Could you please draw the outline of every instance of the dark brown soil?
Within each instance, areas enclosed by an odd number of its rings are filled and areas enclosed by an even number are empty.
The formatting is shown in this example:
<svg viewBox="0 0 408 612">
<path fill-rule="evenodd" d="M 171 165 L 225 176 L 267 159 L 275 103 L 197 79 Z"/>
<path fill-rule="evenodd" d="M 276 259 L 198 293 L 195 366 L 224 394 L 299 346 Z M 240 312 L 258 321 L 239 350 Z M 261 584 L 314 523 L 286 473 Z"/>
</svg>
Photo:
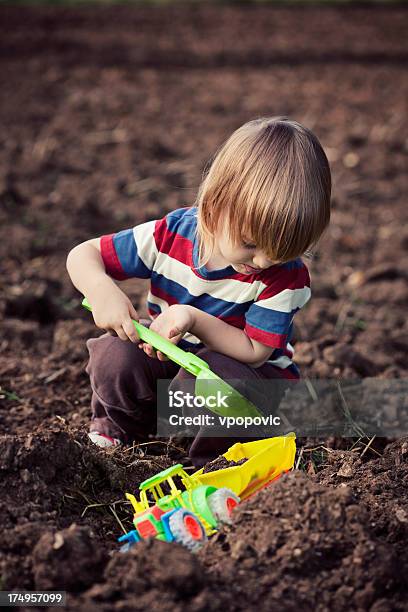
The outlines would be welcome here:
<svg viewBox="0 0 408 612">
<path fill-rule="evenodd" d="M 402 559 L 398 554 L 395 537 L 407 537 L 407 525 L 399 522 L 398 533 L 394 533 L 396 518 L 387 514 L 391 511 L 385 491 L 380 492 L 376 500 L 386 517 L 384 521 L 394 535 L 394 540 L 375 533 L 375 511 L 364 497 L 355 495 L 352 487 L 341 484 L 335 488 L 319 485 L 301 472 L 292 472 L 237 508 L 233 526 L 218 533 L 200 555 L 203 564 L 220 589 L 229 582 L 233 595 L 232 600 L 239 601 L 245 600 L 264 610 L 270 609 L 295 610 L 300 604 L 304 610 L 404 610 L 405 579 L 400 572 L 401 562 L 406 562 L 406 553 Z M 400 475 L 407 479 L 407 464 Z M 369 483 L 365 478 L 363 487 Z"/>
<path fill-rule="evenodd" d="M 146 440 L 143 445 L 109 451 L 92 448 L 86 436 L 89 419 L 90 386 L 85 373 L 87 337 L 98 334 L 64 270 L 67 252 L 80 241 L 159 217 L 176 207 L 192 205 L 204 165 L 227 134 L 245 121 L 259 115 L 286 114 L 310 126 L 321 139 L 331 162 L 334 180 L 332 224 L 310 266 L 314 298 L 297 317 L 295 351 L 303 376 L 406 378 L 408 373 L 407 272 L 408 231 L 406 226 L 407 158 L 406 101 L 408 97 L 406 28 L 408 12 L 404 7 L 289 8 L 258 6 L 200 6 L 83 8 L 0 7 L 0 228 L 0 528 L 0 589 L 67 589 L 71 610 L 287 610 L 406 610 L 407 538 L 407 440 L 373 442 L 365 453 L 345 440 L 326 440 L 318 464 L 305 452 L 307 473 L 291 473 L 237 508 L 234 526 L 223 529 L 196 557 L 178 546 L 155 541 L 143 543 L 126 554 L 117 554 L 116 538 L 131 527 L 131 512 L 123 492 L 134 492 L 141 481 L 175 462 L 185 462 L 186 441 Z M 146 283 L 132 280 L 125 286 L 142 315 Z"/>
<path fill-rule="evenodd" d="M 241 465 L 248 460 L 244 458 L 238 461 L 229 461 L 222 456 L 210 462 L 205 465 L 203 469 L 203 473 L 206 473 L 223 469 L 237 466 Z"/>
</svg>

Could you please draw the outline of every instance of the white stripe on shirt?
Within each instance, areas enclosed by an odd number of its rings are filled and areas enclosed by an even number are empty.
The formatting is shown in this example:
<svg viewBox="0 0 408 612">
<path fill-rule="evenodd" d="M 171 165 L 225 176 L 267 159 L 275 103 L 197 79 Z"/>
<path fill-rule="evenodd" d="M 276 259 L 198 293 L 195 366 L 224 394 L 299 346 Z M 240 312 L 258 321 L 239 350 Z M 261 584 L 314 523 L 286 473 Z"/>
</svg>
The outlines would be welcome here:
<svg viewBox="0 0 408 612">
<path fill-rule="evenodd" d="M 167 279 L 177 283 L 183 287 L 193 296 L 199 296 L 205 293 L 209 293 L 214 300 L 220 299 L 228 302 L 243 303 L 256 300 L 257 296 L 266 288 L 266 285 L 260 281 L 249 283 L 235 279 L 225 279 L 225 278 L 213 280 L 202 279 L 191 272 L 191 267 L 164 253 L 158 253 L 154 269 L 156 273 L 161 274 Z"/>
<path fill-rule="evenodd" d="M 153 269 L 158 253 L 153 234 L 154 232 L 156 221 L 153 220 L 137 226 L 133 228 L 133 234 L 137 249 L 138 256 L 149 270 Z"/>
<path fill-rule="evenodd" d="M 269 310 L 273 310 L 281 312 L 290 313 L 295 308 L 301 308 L 311 298 L 311 291 L 309 287 L 306 286 L 302 288 L 291 289 L 287 288 L 274 296 L 256 301 L 256 306 L 262 307 Z"/>
</svg>

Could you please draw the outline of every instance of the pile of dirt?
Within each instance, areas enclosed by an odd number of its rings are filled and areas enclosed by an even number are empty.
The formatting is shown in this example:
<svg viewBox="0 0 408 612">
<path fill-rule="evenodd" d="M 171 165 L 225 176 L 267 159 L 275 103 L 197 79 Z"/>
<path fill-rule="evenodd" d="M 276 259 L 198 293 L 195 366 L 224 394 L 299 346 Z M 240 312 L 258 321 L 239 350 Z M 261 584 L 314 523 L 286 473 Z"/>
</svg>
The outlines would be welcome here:
<svg viewBox="0 0 408 612">
<path fill-rule="evenodd" d="M 206 574 L 197 557 L 180 545 L 150 539 L 131 549 L 128 553 L 115 555 L 105 567 L 98 584 L 84 592 L 80 598 L 72 603 L 72 609 L 108 610 L 163 610 L 167 611 L 196 610 L 209 610 L 220 609 L 219 604 L 228 597 L 221 597 L 218 603 L 213 593 L 207 587 L 212 582 Z"/>
<path fill-rule="evenodd" d="M 120 533 L 119 524 L 110 515 L 96 512 L 123 498 L 123 490 L 135 490 L 142 480 L 170 464 L 172 457 L 147 456 L 123 466 L 124 452 L 108 452 L 92 447 L 78 431 L 74 435 L 56 426 L 44 435 L 36 431 L 28 438 L 4 436 L 1 440 L 0 520 L 8 538 L 3 542 L 0 569 L 3 588 L 66 589 L 69 593 L 68 609 L 141 610 L 146 608 L 170 610 L 236 610 L 256 605 L 261 609 L 293 610 L 301 604 L 305 610 L 358 609 L 379 612 L 404 609 L 404 598 L 407 594 L 404 576 L 408 568 L 408 556 L 405 549 L 408 527 L 407 513 L 408 439 L 387 446 L 382 457 L 365 462 L 353 452 L 333 450 L 327 455 L 327 465 L 313 478 L 298 470 L 287 475 L 235 508 L 233 525 L 222 528 L 196 556 L 178 545 L 153 540 L 142 542 L 126 553 L 120 553 L 115 541 Z M 127 529 L 131 528 L 131 509 L 114 505 Z"/>
<path fill-rule="evenodd" d="M 368 523 L 371 533 L 393 546 L 398 556 L 400 568 L 408 566 L 408 553 L 406 545 L 408 534 L 408 439 L 404 438 L 388 445 L 381 456 L 376 455 L 368 461 L 351 451 L 333 450 L 329 452 L 326 459 L 327 465 L 316 476 L 317 482 L 328 487 L 349 487 L 355 498 L 368 514 Z"/>
<path fill-rule="evenodd" d="M 219 470 L 237 466 L 241 465 L 248 460 L 244 458 L 238 461 L 232 461 L 234 460 L 228 461 L 225 457 L 221 456 L 208 463 L 203 467 L 203 473 L 206 473 Z"/>
<path fill-rule="evenodd" d="M 0 522 L 7 537 L 3 538 L 0 560 L 0 575 L 4 588 L 40 588 L 55 575 L 57 583 L 61 574 L 40 569 L 49 563 L 56 568 L 60 559 L 71 578 L 67 578 L 67 590 L 74 588 L 75 576 L 79 579 L 75 591 L 88 584 L 89 576 L 97 577 L 88 571 L 87 554 L 96 559 L 96 550 L 101 551 L 102 559 L 111 551 L 117 551 L 116 539 L 122 532 L 116 516 L 120 517 L 127 530 L 131 529 L 131 513 L 129 505 L 124 496 L 125 491 L 135 492 L 142 481 L 174 463 L 176 458 L 166 455 L 132 456 L 124 451 L 102 452 L 89 442 L 84 432 L 79 431 L 71 432 L 59 422 L 43 431 L 38 427 L 31 434 L 23 436 L 0 436 Z M 82 558 L 84 565 L 83 571 L 88 577 L 83 579 L 77 572 Z M 66 537 L 53 536 L 59 529 L 68 529 Z M 72 533 L 69 529 L 76 522 L 80 527 Z M 70 560 L 70 570 L 67 563 L 67 553 Z M 89 534 L 83 531 L 83 526 L 89 530 Z"/>
<path fill-rule="evenodd" d="M 212 575 L 220 591 L 228 583 L 232 600 L 265 609 L 295 610 L 300 606 L 306 610 L 348 610 L 352 609 L 378 611 L 405 609 L 405 581 L 399 557 L 391 544 L 375 536 L 371 529 L 367 510 L 355 499 L 348 485 L 333 489 L 317 485 L 302 472 L 294 472 L 284 477 L 278 482 L 236 508 L 233 526 L 218 533 L 199 555 L 204 566 Z"/>
</svg>

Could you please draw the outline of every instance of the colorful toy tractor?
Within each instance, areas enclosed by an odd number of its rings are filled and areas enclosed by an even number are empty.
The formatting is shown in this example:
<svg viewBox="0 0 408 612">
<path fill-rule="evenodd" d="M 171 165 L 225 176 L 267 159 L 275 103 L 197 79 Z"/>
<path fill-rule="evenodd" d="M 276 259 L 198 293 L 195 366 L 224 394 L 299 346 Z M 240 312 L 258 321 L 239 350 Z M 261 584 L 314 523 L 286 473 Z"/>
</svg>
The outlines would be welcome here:
<svg viewBox="0 0 408 612">
<path fill-rule="evenodd" d="M 126 496 L 131 502 L 135 511 L 133 522 L 136 529 L 119 538 L 119 542 L 125 542 L 124 550 L 137 541 L 149 537 L 155 537 L 162 540 L 179 542 L 192 550 L 198 548 L 214 530 L 219 522 L 230 522 L 230 517 L 232 510 L 240 501 L 239 497 L 226 487 L 219 488 L 209 485 L 202 485 L 186 473 L 180 463 L 165 470 L 140 484 L 140 501 L 127 492 Z M 178 488 L 175 482 L 175 478 L 179 479 L 180 484 L 184 489 Z M 163 490 L 163 486 L 168 490 L 167 494 Z"/>
<path fill-rule="evenodd" d="M 272 482 L 293 467 L 296 446 L 294 434 L 246 443 L 236 443 L 222 456 L 229 462 L 241 464 L 205 473 L 201 469 L 189 476 L 180 464 L 175 465 L 144 481 L 140 486 L 140 501 L 132 494 L 126 494 L 135 511 L 133 521 L 135 529 L 120 537 L 118 541 L 123 544 L 121 549 L 123 553 L 140 540 L 151 537 L 170 542 L 174 541 L 182 544 L 192 550 L 197 550 L 220 524 L 230 523 L 233 510 L 238 503 Z"/>
</svg>

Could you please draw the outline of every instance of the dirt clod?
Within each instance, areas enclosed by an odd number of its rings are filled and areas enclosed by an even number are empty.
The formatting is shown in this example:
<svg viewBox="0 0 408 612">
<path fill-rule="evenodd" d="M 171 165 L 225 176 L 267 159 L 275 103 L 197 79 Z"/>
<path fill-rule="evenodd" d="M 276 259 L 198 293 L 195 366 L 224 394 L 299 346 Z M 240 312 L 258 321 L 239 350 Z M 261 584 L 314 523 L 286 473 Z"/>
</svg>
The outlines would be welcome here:
<svg viewBox="0 0 408 612">
<path fill-rule="evenodd" d="M 46 590 L 69 590 L 77 592 L 82 590 L 99 580 L 102 568 L 106 562 L 106 554 L 98 547 L 98 543 L 89 528 L 72 524 L 69 528 L 53 534 L 48 532 L 43 535 L 33 550 L 34 572 L 34 584 L 37 589 Z"/>
<path fill-rule="evenodd" d="M 237 466 L 244 464 L 248 459 L 244 458 L 238 461 L 228 461 L 225 457 L 221 456 L 210 462 L 205 465 L 203 469 L 203 473 L 206 473 L 219 470 Z"/>
</svg>

